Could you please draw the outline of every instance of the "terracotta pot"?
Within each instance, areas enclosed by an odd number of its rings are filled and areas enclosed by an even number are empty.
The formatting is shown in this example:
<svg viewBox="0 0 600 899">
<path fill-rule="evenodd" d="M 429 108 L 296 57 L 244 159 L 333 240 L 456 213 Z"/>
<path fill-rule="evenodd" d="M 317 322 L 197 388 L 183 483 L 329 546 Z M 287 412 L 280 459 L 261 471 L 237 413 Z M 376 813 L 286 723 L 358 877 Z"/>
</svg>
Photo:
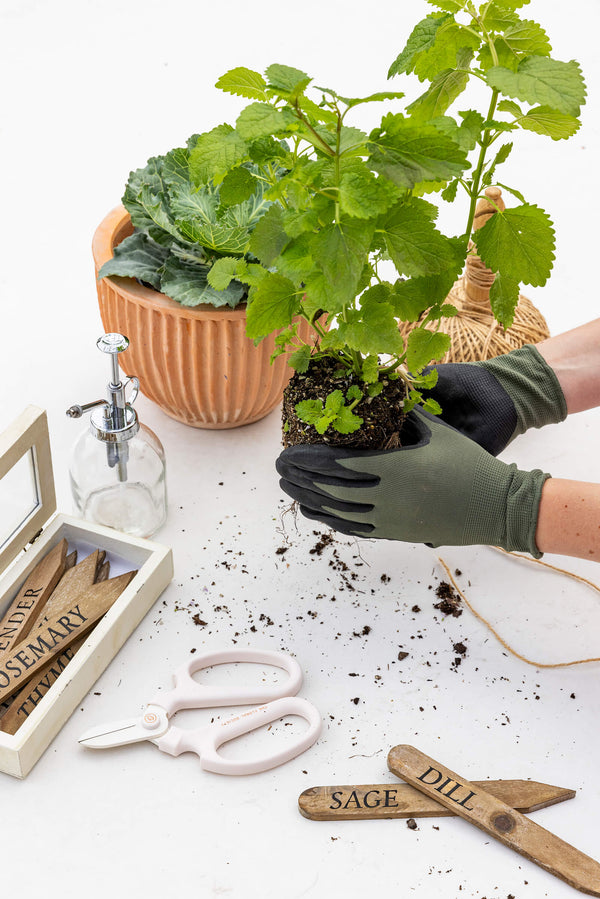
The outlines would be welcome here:
<svg viewBox="0 0 600 899">
<path fill-rule="evenodd" d="M 269 363 L 274 347 L 274 335 L 269 336 L 257 346 L 245 336 L 245 306 L 215 308 L 209 305 L 184 307 L 163 294 L 143 286 L 133 279 L 110 276 L 96 282 L 102 323 L 106 331 L 126 334 L 131 345 L 119 360 L 124 371 L 139 378 L 141 391 L 160 406 L 167 415 L 193 427 L 216 429 L 232 428 L 254 422 L 264 417 L 278 405 L 292 373 L 283 356 Z M 113 254 L 113 248 L 133 231 L 129 215 L 123 206 L 113 210 L 102 222 L 95 233 L 92 246 L 97 276 L 100 268 Z M 305 340 L 309 339 L 310 326 L 301 320 L 298 331 Z"/>
</svg>

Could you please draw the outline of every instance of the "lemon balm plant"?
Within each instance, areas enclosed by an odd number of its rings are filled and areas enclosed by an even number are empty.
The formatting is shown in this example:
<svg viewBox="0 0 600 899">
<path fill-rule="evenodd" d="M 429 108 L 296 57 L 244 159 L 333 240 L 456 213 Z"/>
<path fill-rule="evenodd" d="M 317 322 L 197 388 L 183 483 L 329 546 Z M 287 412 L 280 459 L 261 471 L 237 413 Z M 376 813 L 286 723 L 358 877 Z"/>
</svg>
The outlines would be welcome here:
<svg viewBox="0 0 600 899">
<path fill-rule="evenodd" d="M 513 149 L 513 133 L 527 129 L 559 140 L 576 132 L 585 90 L 578 64 L 551 59 L 549 41 L 542 27 L 517 15 L 528 0 L 497 0 L 476 5 L 468 0 L 435 0 L 436 10 L 416 26 L 388 75 L 415 75 L 427 88 L 412 103 L 403 103 L 403 91 L 386 91 L 363 97 L 347 97 L 328 87 L 314 87 L 308 74 L 287 65 L 271 65 L 264 75 L 242 66 L 225 73 L 216 86 L 252 101 L 241 112 L 234 126 L 222 125 L 198 137 L 189 157 L 191 180 L 199 186 L 211 181 L 237 203 L 244 203 L 259 187 L 272 203 L 253 230 L 245 257 L 221 256 L 210 269 L 207 282 L 216 290 L 227 290 L 235 281 L 248 285 L 247 334 L 256 341 L 277 331 L 277 354 L 285 353 L 299 380 L 308 388 L 306 398 L 286 406 L 286 427 L 290 427 L 293 410 L 303 423 L 293 439 L 330 439 L 332 430 L 355 443 L 367 412 L 385 397 L 394 421 L 418 402 L 435 413 L 440 409 L 421 395 L 437 378 L 426 366 L 446 353 L 450 338 L 439 330 L 439 320 L 456 312 L 445 300 L 469 253 L 476 201 Z M 477 251 L 487 266 L 497 273 L 491 297 L 494 314 L 505 327 L 511 323 L 521 284 L 544 285 L 554 260 L 554 234 L 549 215 L 513 187 L 501 185 L 516 197 L 517 205 L 493 216 L 477 234 Z M 460 202 L 459 190 L 466 193 L 464 232 L 446 237 L 436 227 L 437 206 L 425 198 L 433 194 L 449 202 Z M 486 110 L 468 108 L 449 114 L 473 80 L 484 82 L 490 95 Z M 379 125 L 368 133 L 360 128 L 361 106 L 389 100 L 398 111 L 384 112 Z M 314 329 L 314 340 L 300 340 L 294 318 L 308 319 Z M 419 322 L 404 344 L 397 327 L 400 321 Z M 389 260 L 396 270 L 392 280 L 382 272 Z"/>
</svg>

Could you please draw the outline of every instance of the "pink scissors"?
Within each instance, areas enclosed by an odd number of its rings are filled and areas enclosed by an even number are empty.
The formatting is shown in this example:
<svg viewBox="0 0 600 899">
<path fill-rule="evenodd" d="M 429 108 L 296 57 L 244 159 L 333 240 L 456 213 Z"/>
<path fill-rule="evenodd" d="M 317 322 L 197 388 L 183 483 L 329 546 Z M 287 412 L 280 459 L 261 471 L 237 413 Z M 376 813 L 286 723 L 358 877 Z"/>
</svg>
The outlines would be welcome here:
<svg viewBox="0 0 600 899">
<path fill-rule="evenodd" d="M 162 751 L 174 756 L 189 751 L 198 754 L 202 769 L 221 774 L 250 774 L 268 770 L 292 759 L 312 746 L 321 732 L 322 723 L 320 713 L 309 702 L 296 696 L 302 682 L 302 672 L 297 660 L 280 652 L 235 649 L 203 654 L 180 667 L 174 674 L 174 688 L 169 692 L 157 694 L 141 715 L 88 730 L 78 741 L 83 745 L 96 750 L 149 740 Z M 224 758 L 218 751 L 223 744 L 288 715 L 300 716 L 308 722 L 308 729 L 272 754 L 253 761 L 241 761 Z M 284 669 L 289 676 L 282 682 L 269 686 L 231 688 L 200 684 L 192 676 L 195 672 L 211 666 L 239 662 L 264 664 Z M 251 704 L 258 705 L 221 722 L 212 723 L 198 730 L 187 730 L 172 726 L 169 719 L 179 710 Z"/>
</svg>

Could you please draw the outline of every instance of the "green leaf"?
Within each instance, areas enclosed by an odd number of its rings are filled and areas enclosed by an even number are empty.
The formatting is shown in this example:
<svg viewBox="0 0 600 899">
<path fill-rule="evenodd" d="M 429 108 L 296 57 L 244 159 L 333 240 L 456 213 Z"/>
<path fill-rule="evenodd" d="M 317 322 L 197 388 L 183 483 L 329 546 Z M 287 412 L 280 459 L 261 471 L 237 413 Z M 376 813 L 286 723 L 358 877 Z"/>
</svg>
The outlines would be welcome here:
<svg viewBox="0 0 600 899">
<path fill-rule="evenodd" d="M 447 239 L 438 231 L 414 200 L 410 205 L 397 207 L 379 220 L 377 228 L 378 236 L 382 239 L 387 250 L 399 273 L 412 276 L 435 274 L 442 272 L 451 266 L 453 258 Z"/>
<path fill-rule="evenodd" d="M 311 245 L 315 262 L 321 270 L 325 278 L 329 282 L 331 295 L 338 298 L 338 302 L 347 303 L 352 301 L 356 295 L 357 289 L 369 251 L 374 228 L 374 222 L 366 220 L 341 219 L 339 223 L 329 225 L 312 236 Z M 324 308 L 331 309 L 331 305 Z"/>
<path fill-rule="evenodd" d="M 407 347 L 407 363 L 411 371 L 417 372 L 433 361 L 441 360 L 450 347 L 451 340 L 449 336 L 442 332 L 436 332 L 423 328 L 415 328 L 409 333 Z"/>
<path fill-rule="evenodd" d="M 98 279 L 110 276 L 116 276 L 136 278 L 149 284 L 156 290 L 161 290 L 161 281 L 159 271 L 169 254 L 168 250 L 157 244 L 141 232 L 137 232 L 125 238 L 113 251 L 114 255 L 101 268 L 98 275 Z"/>
<path fill-rule="evenodd" d="M 296 371 L 302 374 L 308 370 L 311 358 L 311 346 L 303 345 L 288 356 L 288 365 Z"/>
<path fill-rule="evenodd" d="M 508 27 L 503 34 L 504 41 L 513 52 L 524 55 L 549 56 L 552 49 L 547 34 L 541 26 L 532 20 L 519 20 L 514 24 Z"/>
<path fill-rule="evenodd" d="M 441 195 L 443 199 L 447 202 L 452 203 L 456 199 L 459 182 L 457 179 L 450 182 L 447 187 L 442 190 Z"/>
<path fill-rule="evenodd" d="M 490 166 L 485 174 L 485 183 L 491 184 L 496 167 L 506 161 L 513 148 L 513 143 L 509 142 L 501 146 Z"/>
<path fill-rule="evenodd" d="M 435 400 L 431 398 L 427 398 L 422 405 L 424 410 L 434 415 L 440 415 L 443 410 L 439 403 Z"/>
<path fill-rule="evenodd" d="M 282 208 L 277 204 L 273 204 L 262 217 L 255 227 L 250 240 L 248 249 L 267 269 L 271 266 L 289 241 L 289 237 L 283 227 Z"/>
<path fill-rule="evenodd" d="M 325 411 L 328 412 L 338 413 L 344 404 L 344 397 L 341 390 L 338 389 L 333 391 L 326 397 L 325 406 Z"/>
<path fill-rule="evenodd" d="M 525 204 L 520 206 L 496 212 L 477 233 L 476 237 L 478 253 L 488 268 L 495 272 L 500 271 L 505 277 L 536 286 L 542 286 L 546 283 L 553 265 L 555 244 L 553 227 L 549 217 L 543 210 L 536 206 Z"/>
<path fill-rule="evenodd" d="M 482 39 L 450 19 L 437 30 L 434 42 L 431 46 L 415 56 L 413 64 L 413 71 L 421 81 L 425 80 L 432 81 L 446 71 L 467 66 L 472 58 L 472 51 L 478 49 Z M 461 54 L 464 50 L 470 51 L 467 55 Z"/>
<path fill-rule="evenodd" d="M 351 172 L 342 175 L 339 186 L 339 201 L 342 212 L 350 216 L 361 218 L 370 218 L 387 210 L 398 199 L 400 192 L 396 185 L 382 178 L 378 178 L 363 164 L 361 173 Z"/>
<path fill-rule="evenodd" d="M 299 418 L 306 423 L 311 424 L 316 424 L 323 416 L 323 404 L 321 400 L 313 399 L 304 400 L 295 405 L 295 411 Z"/>
<path fill-rule="evenodd" d="M 408 39 L 407 44 L 388 70 L 388 79 L 399 74 L 412 72 L 416 55 L 430 48 L 433 44 L 438 30 L 446 22 L 450 20 L 451 16 L 433 12 L 416 25 Z"/>
<path fill-rule="evenodd" d="M 344 434 L 349 434 L 359 430 L 363 423 L 363 419 L 347 407 L 343 406 L 339 411 L 337 416 L 332 423 L 333 428 L 339 433 Z"/>
<path fill-rule="evenodd" d="M 267 95 L 265 90 L 266 83 L 261 75 L 257 72 L 244 67 L 237 67 L 222 75 L 217 81 L 215 86 L 222 90 L 248 99 L 261 100 L 267 100 Z"/>
<path fill-rule="evenodd" d="M 285 141 L 273 139 L 275 138 L 268 136 L 252 141 L 249 145 L 249 157 L 256 165 L 264 165 L 274 161 L 277 164 L 283 164 L 289 155 L 289 149 Z"/>
<path fill-rule="evenodd" d="M 430 119 L 444 114 L 466 87 L 469 77 L 466 72 L 448 69 L 435 78 L 428 90 L 407 107 L 407 111 L 416 118 L 424 120 Z"/>
<path fill-rule="evenodd" d="M 213 179 L 221 177 L 230 169 L 245 161 L 248 157 L 248 146 L 238 133 L 229 124 L 222 124 L 203 134 L 199 135 L 196 145 L 190 152 L 190 177 L 195 186 L 202 186 Z"/>
<path fill-rule="evenodd" d="M 475 148 L 483 130 L 484 120 L 483 116 L 477 111 L 473 110 L 458 112 L 463 120 L 458 132 L 458 142 L 462 149 L 471 150 Z"/>
<path fill-rule="evenodd" d="M 372 355 L 368 355 L 363 359 L 362 366 L 362 380 L 367 384 L 373 385 L 376 381 L 378 384 L 379 370 L 379 362 L 378 355 L 374 354 Z M 369 390 L 369 396 L 377 395 L 371 390 Z M 383 385 L 380 385 L 377 393 L 381 392 Z"/>
<path fill-rule="evenodd" d="M 422 181 L 446 181 L 461 175 L 469 165 L 465 152 L 452 140 L 432 126 L 425 124 L 416 124 L 399 117 L 385 117 L 387 129 L 368 143 L 371 167 L 403 188 L 411 189 Z"/>
<path fill-rule="evenodd" d="M 486 72 L 486 80 L 491 87 L 512 98 L 523 100 L 531 104 L 538 104 L 550 107 L 566 115 L 575 116 L 579 115 L 581 105 L 585 102 L 586 91 L 579 64 L 573 60 L 567 63 L 541 56 L 529 56 L 520 63 L 516 73 L 501 67 L 495 67 Z"/>
<path fill-rule="evenodd" d="M 302 91 L 309 84 L 312 79 L 305 73 L 300 70 L 285 65 L 273 64 L 267 68 L 265 74 L 268 80 L 269 87 L 273 88 L 278 91 L 282 91 L 286 93 L 292 93 L 298 91 L 299 87 Z"/>
<path fill-rule="evenodd" d="M 360 400 L 363 396 L 361 389 L 355 384 L 351 385 L 347 391 L 346 396 L 347 401 Z"/>
<path fill-rule="evenodd" d="M 581 124 L 580 120 L 574 117 L 557 111 L 547 106 L 538 106 L 529 110 L 527 114 L 518 118 L 518 123 L 523 129 L 547 136 L 554 140 L 567 139 L 576 133 L 579 129 Z"/>
<path fill-rule="evenodd" d="M 373 102 L 378 102 L 403 98 L 406 95 L 402 92 L 391 92 L 377 92 L 365 97 L 359 98 L 351 98 L 339 97 L 350 109 L 361 104 Z"/>
<path fill-rule="evenodd" d="M 257 180 L 246 167 L 238 167 L 230 171 L 223 180 L 220 186 L 219 196 L 222 204 L 226 206 L 236 205 L 242 203 L 250 197 L 254 192 L 257 186 Z"/>
<path fill-rule="evenodd" d="M 505 328 L 509 328 L 513 324 L 515 310 L 519 300 L 519 282 L 498 272 L 490 290 L 490 304 L 495 317 Z"/>
<path fill-rule="evenodd" d="M 385 303 L 370 301 L 361 296 L 361 310 L 351 310 L 346 313 L 346 320 L 338 322 L 338 338 L 352 349 L 367 354 L 375 356 L 379 353 L 394 355 L 400 355 L 404 348 L 403 340 L 400 334 L 392 305 Z"/>
<path fill-rule="evenodd" d="M 286 134 L 290 125 L 296 121 L 289 109 L 279 110 L 267 103 L 252 103 L 243 109 L 236 122 L 236 131 L 244 141 L 255 141 L 262 138 Z"/>
<path fill-rule="evenodd" d="M 276 273 L 268 273 L 253 291 L 248 304 L 246 332 L 250 339 L 262 338 L 271 332 L 288 326 L 299 309 L 300 299 L 298 290 L 290 280 Z"/>
<path fill-rule="evenodd" d="M 209 285 L 207 278 L 208 266 L 188 264 L 171 256 L 165 264 L 162 275 L 161 284 L 161 290 L 169 297 L 185 306 L 196 306 L 200 304 L 208 304 L 218 307 L 226 305 L 234 307 L 245 298 L 245 288 L 238 282 L 231 282 L 227 288 L 221 291 L 215 289 Z"/>
<path fill-rule="evenodd" d="M 512 115 L 516 118 L 520 118 L 523 114 L 521 108 L 515 102 L 508 100 L 504 100 L 499 102 L 497 107 L 498 111 L 502 112 L 506 112 Z"/>
<path fill-rule="evenodd" d="M 223 290 L 228 287 L 231 281 L 235 278 L 240 278 L 245 272 L 247 265 L 244 260 L 237 257 L 222 257 L 217 259 L 207 273 L 208 284 L 216 290 Z"/>
<path fill-rule="evenodd" d="M 280 254 L 277 260 L 277 270 L 295 283 L 300 284 L 306 281 L 307 277 L 315 270 L 315 266 L 310 245 L 310 235 L 305 233 L 291 240 L 285 248 Z"/>
</svg>

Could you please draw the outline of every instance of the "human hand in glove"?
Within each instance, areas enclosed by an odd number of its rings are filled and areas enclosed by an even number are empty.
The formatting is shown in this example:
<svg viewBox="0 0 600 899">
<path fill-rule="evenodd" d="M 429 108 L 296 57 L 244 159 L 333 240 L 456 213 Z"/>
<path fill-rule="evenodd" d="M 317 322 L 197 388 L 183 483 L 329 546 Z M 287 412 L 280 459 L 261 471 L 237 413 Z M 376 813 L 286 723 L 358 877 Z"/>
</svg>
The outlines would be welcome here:
<svg viewBox="0 0 600 899">
<path fill-rule="evenodd" d="M 417 408 L 408 414 L 401 435 L 403 446 L 397 449 L 376 451 L 355 450 L 325 445 L 299 445 L 283 450 L 276 463 L 282 489 L 299 504 L 304 517 L 317 520 L 345 534 L 436 545 L 497 544 L 505 549 L 526 551 L 537 557 L 541 555 L 535 541 L 538 512 L 542 488 L 549 475 L 539 470 L 522 471 L 493 457 L 476 443 L 434 416 Z"/>
<path fill-rule="evenodd" d="M 526 345 L 505 355 L 489 360 L 470 363 L 450 363 L 433 366 L 438 372 L 438 383 L 429 391 L 424 391 L 424 397 L 435 399 L 442 408 L 441 419 L 476 442 L 494 456 L 498 455 L 513 439 L 532 427 L 539 428 L 547 424 L 563 421 L 567 414 L 567 404 L 556 374 L 535 346 Z"/>
</svg>

